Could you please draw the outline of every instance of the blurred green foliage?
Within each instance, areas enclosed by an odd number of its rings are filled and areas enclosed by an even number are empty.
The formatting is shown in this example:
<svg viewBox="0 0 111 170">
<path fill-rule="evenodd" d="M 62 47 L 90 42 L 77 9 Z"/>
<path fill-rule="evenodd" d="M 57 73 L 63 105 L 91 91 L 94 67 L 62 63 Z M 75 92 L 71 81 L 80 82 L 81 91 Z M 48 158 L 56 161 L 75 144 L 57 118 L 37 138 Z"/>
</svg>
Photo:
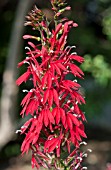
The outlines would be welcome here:
<svg viewBox="0 0 111 170">
<path fill-rule="evenodd" d="M 106 63 L 104 59 L 104 56 L 103 55 L 99 55 L 99 54 L 96 56 L 94 58 L 87 54 L 87 55 L 84 56 L 85 60 L 86 61 L 82 64 L 81 69 L 82 67 L 83 71 L 91 73 L 94 78 L 98 84 L 99 82 L 101 86 L 102 85 L 104 86 L 108 84 L 108 80 L 109 82 L 111 78 L 111 69 L 110 64 Z"/>
</svg>

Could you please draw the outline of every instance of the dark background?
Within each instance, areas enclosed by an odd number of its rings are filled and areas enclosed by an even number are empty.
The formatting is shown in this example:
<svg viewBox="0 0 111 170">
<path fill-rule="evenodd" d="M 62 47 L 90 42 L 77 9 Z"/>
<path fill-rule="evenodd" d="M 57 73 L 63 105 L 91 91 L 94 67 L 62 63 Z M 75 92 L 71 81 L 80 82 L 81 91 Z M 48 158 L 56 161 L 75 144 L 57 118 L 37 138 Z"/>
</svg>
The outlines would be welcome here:
<svg viewBox="0 0 111 170">
<path fill-rule="evenodd" d="M 86 105 L 82 108 L 85 112 L 88 122 L 86 125 L 87 138 L 88 146 L 83 150 L 87 150 L 87 147 L 93 149 L 93 151 L 88 157 L 85 162 L 89 170 L 111 170 L 105 167 L 110 165 L 111 159 L 111 0 L 67 0 L 68 4 L 72 7 L 72 12 L 66 12 L 65 15 L 79 24 L 79 28 L 72 29 L 69 35 L 68 42 L 71 45 L 76 45 L 76 52 L 80 55 L 85 57 L 85 62 L 81 67 L 85 73 L 85 78 L 81 81 L 78 82 L 82 85 L 81 89 L 84 94 L 86 98 Z M 29 162 L 30 158 L 26 156 L 24 159 L 19 158 L 20 152 L 20 145 L 22 140 L 20 136 L 15 134 L 16 129 L 19 129 L 23 122 L 19 117 L 19 113 L 21 109 L 19 106 L 21 100 L 23 96 L 22 89 L 28 87 L 25 85 L 21 86 L 21 89 L 18 89 L 15 84 L 15 81 L 19 74 L 23 73 L 24 69 L 17 69 L 17 63 L 25 57 L 25 53 L 24 49 L 25 45 L 22 39 L 22 35 L 25 33 L 29 33 L 32 31 L 28 28 L 24 28 L 23 24 L 25 20 L 25 16 L 32 7 L 35 4 L 42 9 L 49 19 L 53 18 L 52 17 L 52 13 L 50 9 L 50 4 L 48 0 L 43 0 L 39 1 L 35 0 L 0 0 L 0 81 L 0 95 L 1 99 L 0 116 L 0 170 L 9 170 L 16 169 L 20 170 L 25 169 L 30 169 L 30 164 Z"/>
</svg>

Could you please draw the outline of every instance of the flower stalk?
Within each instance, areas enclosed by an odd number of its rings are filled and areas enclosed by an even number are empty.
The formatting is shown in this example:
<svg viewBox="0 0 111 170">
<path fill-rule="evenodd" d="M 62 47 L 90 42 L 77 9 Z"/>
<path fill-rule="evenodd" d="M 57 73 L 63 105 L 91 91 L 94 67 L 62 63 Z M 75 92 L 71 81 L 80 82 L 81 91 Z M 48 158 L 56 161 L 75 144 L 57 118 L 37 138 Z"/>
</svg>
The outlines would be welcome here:
<svg viewBox="0 0 111 170">
<path fill-rule="evenodd" d="M 74 52 L 75 46 L 68 46 L 67 41 L 68 33 L 72 27 L 77 27 L 77 24 L 74 22 L 62 17 L 63 12 L 71 9 L 64 0 L 51 0 L 52 8 L 54 12 L 54 18 L 55 28 L 51 30 L 49 28 L 49 22 L 43 12 L 35 6 L 33 10 L 28 14 L 27 19 L 25 26 L 30 25 L 33 31 L 39 31 L 40 36 L 26 35 L 23 36 L 24 39 L 28 39 L 28 45 L 26 54 L 27 56 L 23 61 L 18 64 L 18 68 L 25 64 L 27 67 L 27 71 L 17 79 L 16 83 L 18 86 L 25 82 L 32 81 L 32 87 L 29 92 L 25 90 L 26 94 L 21 103 L 23 108 L 20 114 L 22 117 L 26 116 L 31 115 L 31 117 L 21 128 L 21 134 L 25 134 L 25 138 L 22 144 L 21 148 L 22 154 L 27 153 L 30 149 L 32 152 L 32 168 L 36 167 L 38 170 L 41 165 L 45 168 L 49 169 L 53 168 L 57 170 L 61 169 L 67 170 L 71 170 L 82 169 L 83 154 L 80 150 L 80 143 L 82 142 L 82 138 L 86 138 L 83 121 L 86 121 L 85 116 L 78 105 L 85 104 L 84 96 L 80 92 L 80 84 L 75 80 L 78 78 L 83 78 L 84 74 L 80 68 L 78 67 L 76 63 L 81 63 L 84 61 L 83 57 L 77 55 L 75 51 Z M 70 80 L 66 79 L 66 74 L 72 74 L 76 79 Z M 33 39 L 37 40 L 36 44 L 33 43 Z"/>
</svg>

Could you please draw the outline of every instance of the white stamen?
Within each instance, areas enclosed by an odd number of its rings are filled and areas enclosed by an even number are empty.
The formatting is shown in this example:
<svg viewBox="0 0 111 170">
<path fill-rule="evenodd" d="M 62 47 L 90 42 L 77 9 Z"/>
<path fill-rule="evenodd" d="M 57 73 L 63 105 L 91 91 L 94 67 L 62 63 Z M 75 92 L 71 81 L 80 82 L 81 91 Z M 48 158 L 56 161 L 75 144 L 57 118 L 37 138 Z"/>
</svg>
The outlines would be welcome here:
<svg viewBox="0 0 111 170">
<path fill-rule="evenodd" d="M 74 106 L 73 107 L 72 105 L 71 110 L 74 110 Z"/>
<path fill-rule="evenodd" d="M 81 157 L 77 157 L 78 160 L 82 161 L 82 158 Z"/>
<path fill-rule="evenodd" d="M 83 157 L 87 157 L 88 155 L 86 152 L 83 156 Z"/>
<path fill-rule="evenodd" d="M 59 101 L 60 100 L 63 98 L 59 97 Z"/>
<path fill-rule="evenodd" d="M 68 100 L 67 103 L 70 103 L 72 101 Z"/>
<path fill-rule="evenodd" d="M 92 150 L 90 149 L 86 149 L 90 152 L 92 152 Z"/>
<path fill-rule="evenodd" d="M 77 54 L 78 53 L 74 52 L 70 55 L 74 55 L 72 54 L 77 55 Z"/>
<path fill-rule="evenodd" d="M 28 90 L 24 90 L 26 89 L 22 90 L 24 92 L 28 92 Z"/>
<path fill-rule="evenodd" d="M 82 170 L 87 170 L 87 167 L 83 167 Z"/>
<path fill-rule="evenodd" d="M 25 49 L 28 49 L 30 52 L 30 48 L 26 46 Z"/>
<path fill-rule="evenodd" d="M 72 46 L 71 48 L 76 48 L 76 46 Z"/>
<path fill-rule="evenodd" d="M 51 35 L 51 32 L 49 32 L 49 35 Z"/>
<path fill-rule="evenodd" d="M 34 119 L 36 119 L 36 115 L 34 115 Z"/>
<path fill-rule="evenodd" d="M 28 127 L 26 126 L 22 126 L 21 129 L 26 128 Z"/>
<path fill-rule="evenodd" d="M 80 143 L 80 145 L 84 144 L 82 145 L 86 145 L 88 144 L 84 141 Z"/>
<path fill-rule="evenodd" d="M 76 170 L 80 165 L 80 163 L 78 163 L 75 167 Z"/>
<path fill-rule="evenodd" d="M 30 65 L 31 64 L 27 61 L 22 62 L 25 64 L 26 64 L 26 63 Z"/>
<path fill-rule="evenodd" d="M 19 130 L 16 130 L 15 134 L 16 132 L 16 134 L 23 131 Z"/>
<path fill-rule="evenodd" d="M 76 79 L 74 80 L 73 81 L 73 82 L 77 82 L 77 79 Z"/>
<path fill-rule="evenodd" d="M 72 114 L 76 117 L 79 115 L 76 114 Z"/>
<path fill-rule="evenodd" d="M 43 102 L 43 98 L 42 97 L 41 102 Z"/>
<path fill-rule="evenodd" d="M 55 51 L 51 50 L 50 49 L 50 53 L 53 53 Z"/>
<path fill-rule="evenodd" d="M 78 104 L 78 101 L 76 101 L 76 104 Z"/>
<path fill-rule="evenodd" d="M 26 59 L 29 59 L 29 57 L 26 57 Z"/>
</svg>

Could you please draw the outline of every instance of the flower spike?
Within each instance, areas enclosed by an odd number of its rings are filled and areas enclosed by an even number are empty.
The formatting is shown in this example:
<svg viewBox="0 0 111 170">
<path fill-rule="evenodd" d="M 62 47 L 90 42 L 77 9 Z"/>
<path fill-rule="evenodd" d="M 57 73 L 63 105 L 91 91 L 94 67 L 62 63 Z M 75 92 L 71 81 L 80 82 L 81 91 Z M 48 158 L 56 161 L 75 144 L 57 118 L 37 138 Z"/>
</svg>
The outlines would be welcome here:
<svg viewBox="0 0 111 170">
<path fill-rule="evenodd" d="M 83 122 L 87 120 L 80 108 L 80 104 L 85 104 L 84 96 L 80 92 L 80 86 L 76 80 L 76 78 L 83 78 L 84 74 L 80 68 L 76 64 L 77 62 L 80 63 L 84 62 L 84 58 L 71 51 L 75 50 L 75 46 L 67 46 L 67 38 L 71 28 L 79 26 L 77 24 L 64 18 L 61 21 L 60 17 L 64 11 L 71 9 L 64 0 L 51 0 L 52 8 L 54 12 L 54 16 L 55 28 L 51 31 L 49 27 L 49 23 L 46 18 L 42 11 L 35 6 L 33 10 L 28 14 L 27 19 L 24 25 L 30 25 L 33 29 L 33 31 L 39 31 L 39 35 L 38 37 L 31 35 L 24 35 L 23 38 L 28 40 L 28 47 L 26 47 L 27 53 L 26 51 L 27 57 L 23 61 L 18 64 L 18 68 L 25 64 L 27 68 L 26 72 L 19 77 L 16 82 L 18 86 L 25 82 L 25 83 L 32 82 L 32 86 L 30 91 L 26 90 L 23 91 L 27 93 L 21 102 L 22 110 L 21 112 L 22 118 L 25 114 L 26 116 L 31 115 L 31 118 L 25 122 L 25 123 L 18 132 L 25 135 L 25 138 L 22 144 L 21 148 L 22 154 L 27 153 L 30 149 L 32 152 L 32 161 L 31 159 L 32 168 L 36 167 L 38 170 L 42 166 L 48 169 L 53 168 L 58 169 L 63 168 L 68 170 L 71 169 L 85 169 L 85 167 L 82 168 L 81 164 L 84 156 L 80 150 L 80 145 L 82 142 L 82 138 L 86 138 Z M 75 78 L 72 82 L 72 80 L 67 80 L 66 77 L 67 74 L 73 74 Z M 33 39 L 36 40 L 33 44 Z"/>
</svg>

